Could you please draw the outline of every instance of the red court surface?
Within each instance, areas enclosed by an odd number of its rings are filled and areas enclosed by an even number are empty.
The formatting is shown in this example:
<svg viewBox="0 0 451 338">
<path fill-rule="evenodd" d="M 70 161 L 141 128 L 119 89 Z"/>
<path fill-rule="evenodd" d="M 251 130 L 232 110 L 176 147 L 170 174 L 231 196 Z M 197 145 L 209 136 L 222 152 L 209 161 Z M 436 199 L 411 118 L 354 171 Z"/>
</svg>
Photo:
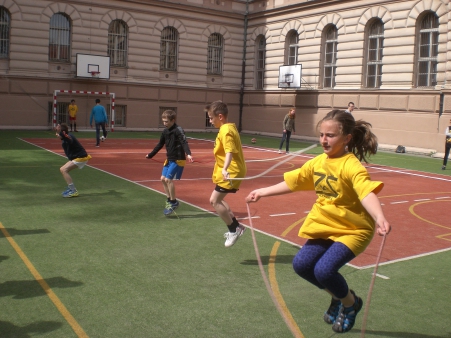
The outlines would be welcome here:
<svg viewBox="0 0 451 338">
<path fill-rule="evenodd" d="M 369 164 L 367 168 L 373 180 L 383 181 L 385 185 L 379 196 L 386 217 L 392 226 L 392 232 L 387 236 L 380 264 L 451 249 L 451 226 L 445 211 L 451 207 L 451 179 L 447 176 L 424 173 Z M 93 159 L 89 161 L 90 166 L 160 192 L 164 192 L 159 178 L 166 153 L 164 149 L 151 160 L 145 158 L 158 141 L 154 140 L 132 139 L 108 139 L 98 148 L 94 147 L 95 139 L 79 139 Z M 261 199 L 258 203 L 250 204 L 254 229 L 297 245 L 301 245 L 306 241 L 296 236 L 303 220 L 316 199 L 314 191 L 307 191 Z M 176 181 L 177 199 L 213 213 L 214 209 L 209 205 L 209 198 L 214 187 L 210 177 L 214 166 L 213 141 L 189 139 L 189 143 L 195 162 L 187 164 L 181 181 Z M 280 183 L 283 179 L 283 173 L 302 166 L 311 156 L 303 155 L 295 155 L 288 161 L 259 178 L 244 181 L 238 194 L 225 197 L 237 217 L 243 224 L 249 225 L 246 205 L 244 198 L 254 189 Z M 248 169 L 248 178 L 262 173 L 287 157 L 271 150 L 245 147 L 244 151 Z M 381 237 L 376 235 L 366 251 L 352 261 L 351 265 L 362 268 L 374 265 L 381 245 Z M 60 141 L 56 139 L 27 139 L 26 141 L 55 153 L 64 155 Z M 161 204 L 154 207 L 163 209 L 166 198 L 162 196 Z M 219 218 L 213 225 L 226 227 Z"/>
</svg>

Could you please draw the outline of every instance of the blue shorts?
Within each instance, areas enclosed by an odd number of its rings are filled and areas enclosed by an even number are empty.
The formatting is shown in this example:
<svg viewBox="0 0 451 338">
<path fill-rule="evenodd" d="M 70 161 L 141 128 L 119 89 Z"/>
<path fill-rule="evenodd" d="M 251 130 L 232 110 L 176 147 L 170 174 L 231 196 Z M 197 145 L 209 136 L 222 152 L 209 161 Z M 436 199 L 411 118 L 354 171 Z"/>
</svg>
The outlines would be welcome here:
<svg viewBox="0 0 451 338">
<path fill-rule="evenodd" d="M 163 176 L 171 180 L 176 179 L 180 180 L 181 179 L 184 167 L 180 166 L 174 161 L 166 161 L 168 162 L 163 168 L 162 172 L 162 176 Z"/>
</svg>

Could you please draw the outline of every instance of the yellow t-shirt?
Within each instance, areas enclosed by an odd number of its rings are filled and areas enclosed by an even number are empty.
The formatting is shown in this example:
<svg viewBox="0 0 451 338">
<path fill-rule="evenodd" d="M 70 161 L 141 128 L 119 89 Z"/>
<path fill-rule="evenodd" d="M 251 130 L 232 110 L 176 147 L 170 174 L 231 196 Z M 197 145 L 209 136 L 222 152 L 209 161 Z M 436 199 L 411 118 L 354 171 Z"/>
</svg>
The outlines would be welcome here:
<svg viewBox="0 0 451 338">
<path fill-rule="evenodd" d="M 215 141 L 214 148 L 215 164 L 212 176 L 213 183 L 227 189 L 238 189 L 242 181 L 237 180 L 229 181 L 224 181 L 223 178 L 222 171 L 224 164 L 226 153 L 232 153 L 232 160 L 227 170 L 230 178 L 244 178 L 246 174 L 247 170 L 242 149 L 241 140 L 237 129 L 234 123 L 226 123 L 220 127 L 218 134 Z"/>
<path fill-rule="evenodd" d="M 299 232 L 299 236 L 310 239 L 329 239 L 345 244 L 356 256 L 365 250 L 374 235 L 375 223 L 360 201 L 372 192 L 376 194 L 380 192 L 383 187 L 383 183 L 378 181 L 372 181 L 366 169 L 352 152 L 339 158 L 329 159 L 326 154 L 322 154 L 307 162 L 300 168 L 284 174 L 284 179 L 291 191 L 315 190 L 318 197 Z"/>
<path fill-rule="evenodd" d="M 70 117 L 75 118 L 78 111 L 78 109 L 77 105 L 71 105 L 71 103 L 68 107 L 68 109 Z"/>
</svg>

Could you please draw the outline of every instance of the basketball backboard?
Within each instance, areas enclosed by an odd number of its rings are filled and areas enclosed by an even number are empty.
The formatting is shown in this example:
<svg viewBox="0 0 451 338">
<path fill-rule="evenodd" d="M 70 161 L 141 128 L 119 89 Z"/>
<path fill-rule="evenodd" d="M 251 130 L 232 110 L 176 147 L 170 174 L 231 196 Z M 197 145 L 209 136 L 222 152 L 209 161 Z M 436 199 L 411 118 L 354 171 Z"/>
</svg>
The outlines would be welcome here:
<svg viewBox="0 0 451 338">
<path fill-rule="evenodd" d="M 301 86 L 302 69 L 302 65 L 298 64 L 296 65 L 280 66 L 279 68 L 279 72 L 278 87 L 281 88 L 300 88 Z"/>
<path fill-rule="evenodd" d="M 110 56 L 105 56 L 82 54 L 78 53 L 76 56 L 77 77 L 87 78 L 104 79 L 110 79 Z"/>
</svg>

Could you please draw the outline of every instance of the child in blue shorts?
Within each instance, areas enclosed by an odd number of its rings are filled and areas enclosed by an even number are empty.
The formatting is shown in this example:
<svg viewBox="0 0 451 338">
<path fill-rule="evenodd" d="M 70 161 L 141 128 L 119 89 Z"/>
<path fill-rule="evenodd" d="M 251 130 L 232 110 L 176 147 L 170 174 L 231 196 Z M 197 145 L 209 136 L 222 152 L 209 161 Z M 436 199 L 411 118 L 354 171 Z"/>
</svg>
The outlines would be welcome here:
<svg viewBox="0 0 451 338">
<path fill-rule="evenodd" d="M 175 188 L 173 181 L 175 179 L 179 179 L 180 181 L 187 158 L 191 162 L 193 162 L 190 149 L 183 130 L 181 127 L 176 124 L 176 112 L 172 110 L 165 110 L 162 115 L 162 121 L 165 126 L 160 138 L 159 142 L 151 152 L 145 157 L 149 159 L 153 157 L 165 146 L 167 153 L 167 157 L 163 167 L 161 179 L 167 198 L 166 206 L 163 212 L 166 216 L 171 214 L 179 205 L 179 203 L 176 199 Z"/>
</svg>

